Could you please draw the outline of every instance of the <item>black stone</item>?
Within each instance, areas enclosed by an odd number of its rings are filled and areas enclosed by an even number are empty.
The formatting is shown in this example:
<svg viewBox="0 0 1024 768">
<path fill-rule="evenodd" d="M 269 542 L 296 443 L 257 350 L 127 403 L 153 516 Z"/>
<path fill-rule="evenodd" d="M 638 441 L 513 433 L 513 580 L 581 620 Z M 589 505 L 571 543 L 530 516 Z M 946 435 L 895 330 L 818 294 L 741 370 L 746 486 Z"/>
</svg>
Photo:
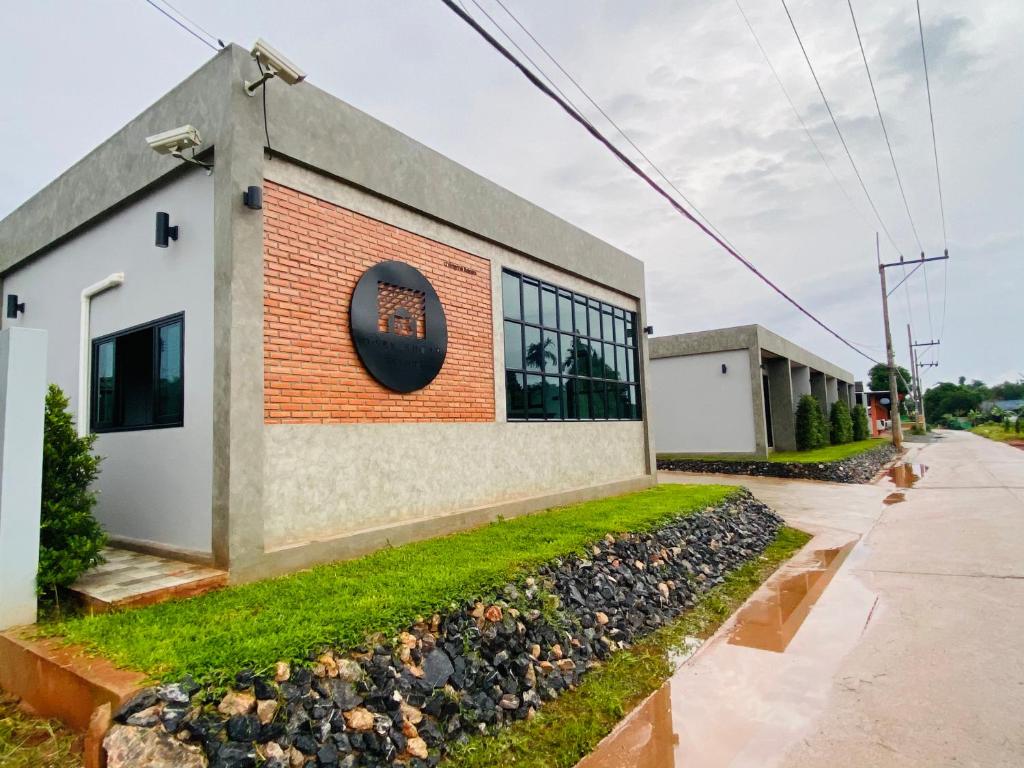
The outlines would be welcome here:
<svg viewBox="0 0 1024 768">
<path fill-rule="evenodd" d="M 124 722 L 129 717 L 143 710 L 155 705 L 159 699 L 155 688 L 148 688 L 140 691 L 133 696 L 121 706 L 115 714 L 114 719 L 120 722 Z"/>
</svg>

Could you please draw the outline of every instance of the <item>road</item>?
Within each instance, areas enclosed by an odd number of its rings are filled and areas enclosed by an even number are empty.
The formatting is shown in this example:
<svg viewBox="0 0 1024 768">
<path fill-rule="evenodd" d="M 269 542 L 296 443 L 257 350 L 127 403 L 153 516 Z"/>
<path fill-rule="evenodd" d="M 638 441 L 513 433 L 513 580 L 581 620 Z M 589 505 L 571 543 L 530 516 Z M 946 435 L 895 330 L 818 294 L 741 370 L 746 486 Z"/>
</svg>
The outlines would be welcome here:
<svg viewBox="0 0 1024 768">
<path fill-rule="evenodd" d="M 629 716 L 579 768 L 766 768 L 857 767 L 1024 766 L 1024 452 L 967 433 L 948 432 L 936 443 L 909 446 L 909 468 L 897 478 L 914 482 L 912 487 L 896 488 L 891 478 L 874 484 L 854 486 L 753 478 L 742 481 L 793 525 L 816 535 L 809 545 L 768 583 L 652 697 Z M 728 478 L 663 473 L 662 482 L 737 482 Z"/>
</svg>

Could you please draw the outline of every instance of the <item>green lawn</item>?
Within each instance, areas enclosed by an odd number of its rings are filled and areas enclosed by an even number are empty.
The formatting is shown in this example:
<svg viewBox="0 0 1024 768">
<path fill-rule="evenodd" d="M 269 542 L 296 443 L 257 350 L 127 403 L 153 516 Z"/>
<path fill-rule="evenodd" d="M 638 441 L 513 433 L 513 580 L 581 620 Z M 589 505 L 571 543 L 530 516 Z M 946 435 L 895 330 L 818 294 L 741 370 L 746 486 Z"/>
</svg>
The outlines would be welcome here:
<svg viewBox="0 0 1024 768">
<path fill-rule="evenodd" d="M 831 445 L 823 448 L 804 451 L 777 451 L 772 453 L 766 461 L 774 463 L 817 463 L 837 461 L 851 457 L 883 445 L 887 440 L 880 438 L 874 438 L 838 445 Z M 658 460 L 738 461 L 752 461 L 761 460 L 754 456 L 730 456 L 696 455 L 673 453 L 658 453 Z"/>
<path fill-rule="evenodd" d="M 200 681 L 222 683 L 246 666 L 263 671 L 279 660 L 298 660 L 322 646 L 349 647 L 360 644 L 371 633 L 382 632 L 392 636 L 422 616 L 445 610 L 450 603 L 489 593 L 549 560 L 577 551 L 608 533 L 650 530 L 672 518 L 717 504 L 737 490 L 732 486 L 692 486 L 666 485 L 636 493 L 554 509 L 452 535 L 383 550 L 361 558 L 319 567 L 280 578 L 220 590 L 196 598 L 122 612 L 72 619 L 42 628 L 43 632 L 57 634 L 111 659 L 116 664 L 141 671 L 157 679 L 177 678 L 189 672 Z"/>
<path fill-rule="evenodd" d="M 759 559 L 749 562 L 727 575 L 724 582 L 698 599 L 697 605 L 672 624 L 657 631 L 628 650 L 618 652 L 603 666 L 588 673 L 578 687 L 545 704 L 533 720 L 518 722 L 494 735 L 476 736 L 447 759 L 445 765 L 454 768 L 504 768 L 511 765 L 521 768 L 571 768 L 609 733 L 624 715 L 662 684 L 674 672 L 668 656 L 689 636 L 708 638 L 772 572 L 810 539 L 810 535 L 785 527 Z"/>
<path fill-rule="evenodd" d="M 969 431 L 992 440 L 1003 442 L 1013 440 L 1024 441 L 1024 432 L 1015 432 L 1012 427 L 1009 431 L 1005 430 L 1002 424 L 987 423 L 972 427 Z"/>
<path fill-rule="evenodd" d="M 0 696 L 0 766 L 7 768 L 79 768 L 82 764 L 81 752 L 76 735 L 59 723 L 30 717 L 21 712 L 12 700 Z"/>
</svg>

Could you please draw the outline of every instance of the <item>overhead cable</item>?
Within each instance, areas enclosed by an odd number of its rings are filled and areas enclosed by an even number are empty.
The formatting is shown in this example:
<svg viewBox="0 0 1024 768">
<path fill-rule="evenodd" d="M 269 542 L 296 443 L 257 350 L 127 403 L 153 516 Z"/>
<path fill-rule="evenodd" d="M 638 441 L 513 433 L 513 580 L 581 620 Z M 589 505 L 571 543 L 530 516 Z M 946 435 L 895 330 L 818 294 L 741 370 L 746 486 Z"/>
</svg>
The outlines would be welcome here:
<svg viewBox="0 0 1024 768">
<path fill-rule="evenodd" d="M 177 18 L 152 0 L 143 0 L 149 5 L 195 38 L 215 51 L 219 51 L 218 47 L 182 21 Z M 216 40 L 218 39 L 206 33 L 212 39 Z M 173 7 L 167 2 L 168 7 Z M 177 12 L 185 19 L 184 15 Z"/>
<path fill-rule="evenodd" d="M 737 252 L 663 188 L 582 115 L 547 85 L 528 67 L 521 62 L 473 18 L 458 6 L 454 0 L 441 0 L 449 9 L 466 23 L 490 45 L 518 69 L 531 83 L 559 105 L 563 110 L 658 194 L 662 197 L 681 215 L 692 222 L 704 233 L 799 311 L 849 348 L 874 363 L 879 362 L 858 348 L 804 307 L 765 275 L 752 263 Z"/>
</svg>

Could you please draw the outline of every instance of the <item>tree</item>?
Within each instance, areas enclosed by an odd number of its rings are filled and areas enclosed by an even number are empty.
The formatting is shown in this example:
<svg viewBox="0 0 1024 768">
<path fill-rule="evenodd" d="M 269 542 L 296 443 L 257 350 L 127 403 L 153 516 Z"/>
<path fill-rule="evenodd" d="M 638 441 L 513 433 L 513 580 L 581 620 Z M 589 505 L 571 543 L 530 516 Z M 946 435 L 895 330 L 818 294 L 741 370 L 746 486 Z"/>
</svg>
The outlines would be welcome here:
<svg viewBox="0 0 1024 768">
<path fill-rule="evenodd" d="M 829 442 L 829 432 L 825 422 L 824 415 L 817 399 L 811 395 L 805 395 L 800 398 L 796 412 L 796 440 L 798 450 L 808 450 L 826 446 Z"/>
<path fill-rule="evenodd" d="M 866 440 L 870 435 L 868 420 L 867 411 L 864 405 L 858 403 L 854 408 L 852 412 L 852 424 L 853 438 L 855 441 Z"/>
<path fill-rule="evenodd" d="M 887 365 L 880 363 L 872 367 L 869 372 L 869 382 L 871 390 L 876 392 L 883 391 L 888 391 L 890 387 L 889 376 L 889 369 Z M 897 366 L 897 389 L 900 394 L 908 394 L 908 389 L 907 385 L 911 380 L 911 375 L 909 371 L 901 366 Z"/>
<path fill-rule="evenodd" d="M 926 415 L 929 421 L 936 421 L 940 415 L 964 415 L 978 407 L 984 398 L 981 392 L 966 385 L 959 385 L 946 382 L 942 382 L 926 391 L 924 398 Z"/>
<path fill-rule="evenodd" d="M 851 414 L 847 403 L 842 400 L 838 400 L 831 406 L 830 421 L 830 437 L 832 445 L 837 445 L 851 442 L 853 439 L 853 426 Z"/>
<path fill-rule="evenodd" d="M 1024 381 L 1018 382 L 1005 382 L 993 386 L 990 390 L 990 395 L 993 400 L 1009 400 L 1024 399 Z"/>
<path fill-rule="evenodd" d="M 68 406 L 68 399 L 57 385 L 50 384 L 45 401 L 43 465 L 42 476 L 40 550 L 37 588 L 40 594 L 55 593 L 57 588 L 70 585 L 83 573 L 102 561 L 101 552 L 106 543 L 106 535 L 92 514 L 97 494 L 89 489 L 98 475 L 100 459 L 91 452 L 97 435 L 78 436 Z"/>
</svg>

